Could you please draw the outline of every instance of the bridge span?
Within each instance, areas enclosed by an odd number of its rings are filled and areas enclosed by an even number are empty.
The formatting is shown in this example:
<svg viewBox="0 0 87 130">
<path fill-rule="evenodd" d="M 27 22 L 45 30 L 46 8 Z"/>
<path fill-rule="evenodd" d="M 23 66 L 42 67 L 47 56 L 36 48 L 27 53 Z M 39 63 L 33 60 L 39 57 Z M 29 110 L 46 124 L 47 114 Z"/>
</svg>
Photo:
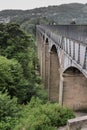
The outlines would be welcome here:
<svg viewBox="0 0 87 130">
<path fill-rule="evenodd" d="M 36 34 L 38 50 L 38 54 L 40 65 L 40 73 L 42 77 L 44 84 L 46 91 L 47 89 L 49 100 L 53 101 L 57 101 L 62 105 L 67 106 L 73 109 L 74 110 L 80 110 L 87 109 L 87 25 L 54 25 L 50 26 L 50 25 L 47 26 L 37 25 L 36 30 Z"/>
</svg>

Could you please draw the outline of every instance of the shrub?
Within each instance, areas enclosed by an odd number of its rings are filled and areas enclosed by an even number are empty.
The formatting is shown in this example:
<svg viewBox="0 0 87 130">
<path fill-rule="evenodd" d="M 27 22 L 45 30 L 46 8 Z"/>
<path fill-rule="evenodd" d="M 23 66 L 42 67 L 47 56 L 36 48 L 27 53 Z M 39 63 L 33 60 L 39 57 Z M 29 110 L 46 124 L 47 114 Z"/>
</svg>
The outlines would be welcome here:
<svg viewBox="0 0 87 130">
<path fill-rule="evenodd" d="M 67 122 L 67 120 L 72 118 L 75 117 L 73 111 L 68 108 L 60 106 L 59 104 L 55 103 L 51 103 L 49 102 L 44 104 L 39 98 L 32 98 L 31 102 L 28 104 L 22 114 L 23 116 L 24 117 L 20 120 L 20 129 L 16 128 L 19 127 L 19 125 L 13 130 L 22 130 L 23 127 L 26 130 L 57 130 L 58 127 L 61 126 L 65 125 Z"/>
<path fill-rule="evenodd" d="M 3 94 L 0 92 L 0 130 L 9 130 L 13 129 L 15 125 L 16 125 L 21 114 L 20 115 L 20 110 L 21 110 L 18 104 L 17 105 L 17 101 L 16 98 L 10 99 L 10 95 L 9 97 L 7 93 Z"/>
<path fill-rule="evenodd" d="M 47 99 L 47 96 L 42 86 L 43 86 L 40 78 L 35 72 L 36 67 L 38 64 L 38 60 L 37 56 L 36 47 L 33 37 L 29 34 L 27 34 L 21 30 L 20 26 L 17 24 L 13 23 L 9 23 L 4 25 L 2 24 L 0 27 L 0 65 L 0 91 L 5 91 L 6 89 L 11 97 L 16 96 L 18 99 L 18 103 L 23 104 L 23 103 L 26 104 L 30 101 L 32 96 L 38 97 L 45 100 Z"/>
</svg>

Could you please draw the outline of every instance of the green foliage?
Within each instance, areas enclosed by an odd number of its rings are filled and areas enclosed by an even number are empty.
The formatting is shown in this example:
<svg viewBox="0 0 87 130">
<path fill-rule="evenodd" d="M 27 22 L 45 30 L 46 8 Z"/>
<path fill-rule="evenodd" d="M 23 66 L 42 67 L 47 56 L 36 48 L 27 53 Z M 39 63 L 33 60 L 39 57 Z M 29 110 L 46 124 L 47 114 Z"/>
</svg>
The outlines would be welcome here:
<svg viewBox="0 0 87 130">
<path fill-rule="evenodd" d="M 17 103 L 17 99 L 16 98 L 10 99 L 10 95 L 9 97 L 7 93 L 4 94 L 0 92 L 0 130 L 9 130 L 14 128 L 14 127 L 18 122 L 18 120 L 21 114 L 21 109 Z"/>
<path fill-rule="evenodd" d="M 15 96 L 18 98 L 18 102 L 21 103 L 25 103 L 25 104 L 30 100 L 32 96 L 38 96 L 44 99 L 46 99 L 47 95 L 46 95 L 41 82 L 39 83 L 37 79 L 37 75 L 35 73 L 35 67 L 37 66 L 38 62 L 36 51 L 36 47 L 31 35 L 28 35 L 26 34 L 21 30 L 19 25 L 17 24 L 12 23 L 12 24 L 3 25 L 0 31 L 0 54 L 5 57 L 0 57 L 0 82 L 1 82 L 0 86 L 0 90 L 4 92 L 6 89 L 11 96 L 11 97 Z"/>
<path fill-rule="evenodd" d="M 34 42 L 31 35 L 27 36 L 20 28 L 19 25 L 13 24 L 8 24 L 1 27 L 0 28 L 0 129 L 5 130 L 13 130 L 13 129 L 18 122 L 20 117 L 20 116 L 24 116 L 20 113 L 19 114 L 20 109 L 19 105 L 17 103 L 23 104 L 27 104 L 27 102 L 29 102 L 32 96 L 38 97 L 44 100 L 45 102 L 47 99 L 47 95 L 45 91 L 44 90 L 43 85 L 41 81 L 41 78 L 35 74 L 35 68 L 38 63 L 36 51 Z M 8 92 L 8 96 L 6 92 L 6 90 Z"/>
<path fill-rule="evenodd" d="M 2 56 L 0 56 L 0 91 L 5 92 L 7 90 L 9 94 L 11 97 L 11 99 L 14 95 L 15 96 L 19 99 L 17 100 L 21 102 L 21 99 L 22 101 L 25 95 L 24 93 L 26 89 L 26 81 L 23 76 L 23 70 L 21 66 L 16 60 L 12 59 L 10 59 L 10 60 Z M 22 99 L 20 98 L 21 96 L 22 98 Z"/>
<path fill-rule="evenodd" d="M 5 25 L 0 25 L 0 129 L 5 130 L 55 130 L 61 125 L 65 125 L 67 121 L 67 119 L 74 117 L 74 115 L 72 111 L 67 108 L 62 107 L 60 106 L 56 103 L 52 104 L 53 103 L 46 103 L 47 99 L 47 94 L 44 89 L 43 86 L 40 76 L 37 75 L 35 71 L 37 71 L 36 69 L 38 65 L 37 53 L 36 52 L 36 47 L 33 40 L 31 35 L 27 35 L 21 30 L 19 25 L 17 24 L 9 24 Z M 19 102 L 21 105 L 21 109 L 18 104 Z M 22 104 L 27 104 L 29 105 L 24 105 Z M 30 103 L 27 102 L 31 101 L 30 102 Z"/>
<path fill-rule="evenodd" d="M 45 17 L 39 17 L 35 18 L 37 17 L 32 17 L 32 18 L 25 21 L 21 24 L 21 28 L 23 28 L 27 33 L 31 33 L 35 39 L 36 31 L 36 25 L 40 25 L 39 24 L 45 25 L 54 23 L 54 22 L 51 18 L 51 21 L 49 18 Z"/>
<path fill-rule="evenodd" d="M 44 90 L 42 85 L 41 80 L 40 78 L 36 79 L 38 78 L 32 79 L 33 78 L 35 78 L 31 76 L 32 81 L 33 82 L 30 82 L 24 78 L 23 74 L 23 70 L 20 64 L 21 63 L 19 63 L 15 60 L 14 59 L 10 59 L 10 60 L 2 56 L 0 56 L 0 91 L 5 92 L 6 89 L 11 97 L 16 96 L 18 98 L 18 102 L 21 103 L 25 102 L 23 103 L 25 103 L 30 100 L 32 96 L 36 96 L 37 98 L 37 96 L 44 100 L 48 99 L 47 98 L 47 94 L 45 94 L 45 90 Z M 38 81 L 39 79 L 39 83 Z"/>
<path fill-rule="evenodd" d="M 43 101 L 37 98 L 32 98 L 31 102 L 29 103 L 23 111 L 22 115 L 23 115 L 22 119 L 20 119 L 20 123 L 18 124 L 14 130 L 23 130 L 21 129 L 30 130 L 57 130 L 58 127 L 62 125 L 62 126 L 66 124 L 68 119 L 75 117 L 73 112 L 71 112 L 73 111 L 65 107 L 63 107 L 61 106 L 56 103 L 48 103 L 50 102 L 43 104 L 45 103 L 41 102 Z"/>
<path fill-rule="evenodd" d="M 35 35 L 35 25 L 38 24 L 47 24 L 45 25 L 50 24 L 50 25 L 55 24 L 70 24 L 73 18 L 76 18 L 76 23 L 79 24 L 87 24 L 87 4 L 76 3 L 73 3 L 69 4 L 65 4 L 58 6 L 51 6 L 39 8 L 34 9 L 30 10 L 22 11 L 24 10 L 6 10 L 0 11 L 1 20 L 5 19 L 5 22 L 9 17 L 9 21 L 19 23 L 23 29 L 27 31 L 29 33 L 33 33 L 31 34 Z"/>
</svg>

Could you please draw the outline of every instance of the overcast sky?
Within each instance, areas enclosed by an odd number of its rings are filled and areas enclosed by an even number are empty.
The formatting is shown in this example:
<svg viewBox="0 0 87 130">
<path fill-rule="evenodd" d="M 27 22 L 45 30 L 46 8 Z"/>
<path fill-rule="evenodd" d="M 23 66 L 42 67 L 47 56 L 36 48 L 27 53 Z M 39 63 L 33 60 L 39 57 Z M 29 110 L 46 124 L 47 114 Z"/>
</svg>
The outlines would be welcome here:
<svg viewBox="0 0 87 130">
<path fill-rule="evenodd" d="M 44 7 L 45 6 L 46 7 L 50 5 L 57 5 L 69 3 L 87 3 L 86 0 L 0 0 L 0 10 L 7 9 L 23 9 L 23 10 L 36 8 L 39 7 Z"/>
</svg>

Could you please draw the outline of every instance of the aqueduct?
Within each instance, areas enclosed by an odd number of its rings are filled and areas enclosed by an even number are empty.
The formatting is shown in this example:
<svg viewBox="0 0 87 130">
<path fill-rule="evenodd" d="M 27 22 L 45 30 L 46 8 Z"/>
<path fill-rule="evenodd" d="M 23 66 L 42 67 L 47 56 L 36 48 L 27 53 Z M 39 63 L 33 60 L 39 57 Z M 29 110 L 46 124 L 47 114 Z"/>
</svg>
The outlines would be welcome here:
<svg viewBox="0 0 87 130">
<path fill-rule="evenodd" d="M 40 65 L 40 73 L 42 77 L 44 84 L 46 91 L 47 89 L 49 100 L 54 101 L 56 101 L 63 105 L 67 106 L 75 110 L 80 110 L 87 109 L 87 26 L 85 25 L 61 25 L 49 26 L 51 25 L 45 26 L 37 25 L 36 30 L 36 34 L 38 50 L 38 54 Z"/>
</svg>

